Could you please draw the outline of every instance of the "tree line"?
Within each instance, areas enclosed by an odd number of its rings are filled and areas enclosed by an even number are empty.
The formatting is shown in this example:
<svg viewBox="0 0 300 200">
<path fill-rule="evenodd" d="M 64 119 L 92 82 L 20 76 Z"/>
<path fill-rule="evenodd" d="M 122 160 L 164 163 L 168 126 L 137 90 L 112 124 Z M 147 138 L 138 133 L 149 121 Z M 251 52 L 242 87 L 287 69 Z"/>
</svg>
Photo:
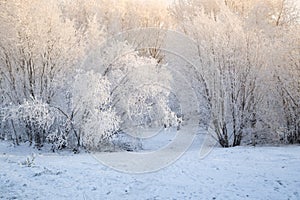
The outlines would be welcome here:
<svg viewBox="0 0 300 200">
<path fill-rule="evenodd" d="M 167 88 L 176 87 L 180 82 L 169 69 L 172 68 L 170 57 L 161 48 L 166 42 L 166 30 L 175 30 L 194 40 L 195 48 L 188 48 L 182 43 L 183 49 L 195 65 L 190 67 L 185 63 L 176 63 L 192 74 L 190 81 L 199 96 L 197 104 L 201 119 L 201 126 L 212 131 L 213 135 L 222 147 L 238 146 L 244 143 L 250 144 L 265 143 L 300 143 L 300 107 L 300 26 L 299 12 L 290 0 L 262 1 L 250 0 L 246 1 L 236 0 L 213 1 L 177 0 L 171 5 L 148 2 L 146 7 L 141 1 L 77 0 L 73 1 L 1 0 L 0 57 L 0 89 L 1 125 L 0 138 L 13 140 L 16 144 L 27 141 L 39 147 L 46 142 L 52 143 L 54 150 L 67 147 L 82 146 L 92 150 L 98 150 L 114 136 L 129 126 L 177 126 L 183 125 L 184 118 L 174 106 L 178 101 Z M 133 29 L 154 27 L 157 32 L 152 32 L 150 37 L 128 34 L 124 41 L 112 41 L 97 57 L 97 67 L 85 60 L 91 51 L 102 45 L 104 41 L 119 33 Z M 152 39 L 156 45 L 148 48 L 139 48 Z M 168 46 L 172 48 L 172 40 Z"/>
</svg>

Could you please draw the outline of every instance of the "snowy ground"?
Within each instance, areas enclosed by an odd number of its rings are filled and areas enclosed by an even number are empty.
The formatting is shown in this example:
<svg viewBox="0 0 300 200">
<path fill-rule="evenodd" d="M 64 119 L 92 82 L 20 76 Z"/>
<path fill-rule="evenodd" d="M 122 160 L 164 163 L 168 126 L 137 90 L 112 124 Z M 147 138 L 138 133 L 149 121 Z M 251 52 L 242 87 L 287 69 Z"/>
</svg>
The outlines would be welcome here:
<svg viewBox="0 0 300 200">
<path fill-rule="evenodd" d="M 85 153 L 75 154 L 66 151 L 58 153 L 51 153 L 44 150 L 40 152 L 24 145 L 13 147 L 8 143 L 1 141 L 0 146 L 0 199 L 119 199 L 296 199 L 300 199 L 300 146 L 270 147 L 240 147 L 227 149 L 215 148 L 206 158 L 201 160 L 197 155 L 199 150 L 195 144 L 175 163 L 157 172 L 140 174 L 129 174 L 118 172 L 101 164 L 90 154 Z M 22 164 L 33 151 L 36 155 L 33 166 L 29 167 Z"/>
</svg>

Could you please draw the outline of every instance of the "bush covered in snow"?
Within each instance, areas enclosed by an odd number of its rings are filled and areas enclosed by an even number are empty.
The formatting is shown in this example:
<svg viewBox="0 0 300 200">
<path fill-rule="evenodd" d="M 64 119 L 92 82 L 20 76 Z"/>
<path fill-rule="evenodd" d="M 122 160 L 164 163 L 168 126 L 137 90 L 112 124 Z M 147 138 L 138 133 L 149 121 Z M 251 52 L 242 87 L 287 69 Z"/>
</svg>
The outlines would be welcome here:
<svg viewBox="0 0 300 200">
<path fill-rule="evenodd" d="M 39 147 L 44 143 L 46 138 L 50 131 L 55 121 L 56 116 L 56 112 L 50 108 L 49 104 L 47 104 L 37 100 L 32 100 L 30 101 L 26 101 L 22 104 L 17 106 L 18 105 L 10 105 L 4 110 L 5 114 L 2 120 L 8 122 L 11 127 L 14 133 L 13 137 L 17 145 L 19 141 L 28 141 L 34 144 Z"/>
</svg>

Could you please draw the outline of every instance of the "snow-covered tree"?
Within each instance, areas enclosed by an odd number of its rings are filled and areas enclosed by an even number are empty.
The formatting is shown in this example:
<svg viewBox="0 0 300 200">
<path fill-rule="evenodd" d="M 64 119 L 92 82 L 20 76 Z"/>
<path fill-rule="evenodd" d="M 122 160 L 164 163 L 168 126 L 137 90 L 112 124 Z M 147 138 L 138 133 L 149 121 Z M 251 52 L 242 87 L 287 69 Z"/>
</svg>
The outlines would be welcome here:
<svg viewBox="0 0 300 200">
<path fill-rule="evenodd" d="M 50 104 L 63 81 L 66 71 L 70 71 L 78 61 L 78 59 L 83 53 L 80 40 L 74 27 L 72 22 L 61 18 L 61 12 L 57 1 L 16 1 L 6 1 L 1 4 L 1 27 L 0 56 L 2 80 L 2 87 L 5 88 L 4 95 L 7 101 L 17 104 L 22 103 L 23 99 L 40 99 Z"/>
<path fill-rule="evenodd" d="M 107 77 L 111 84 L 111 92 L 112 104 L 117 110 L 119 116 L 121 116 L 123 129 L 125 128 L 137 126 L 163 126 L 163 124 L 172 124 L 163 122 L 171 119 L 166 119 L 172 116 L 168 103 L 171 87 L 172 76 L 166 65 L 161 64 L 155 59 L 151 57 L 147 57 L 140 55 L 139 51 L 136 51 L 128 42 L 112 41 L 113 42 L 106 45 L 102 52 L 100 65 L 94 66 L 94 69 L 99 71 L 103 76 Z M 87 66 L 92 67 L 92 62 L 87 62 Z"/>
<path fill-rule="evenodd" d="M 282 108 L 280 111 L 280 115 L 281 127 L 286 136 L 285 138 L 288 142 L 293 143 L 300 141 L 300 120 L 299 122 L 300 110 L 299 104 L 300 98 L 300 84 L 299 80 L 300 74 L 300 54 L 299 43 L 300 39 L 299 34 L 300 32 L 299 25 L 286 30 L 285 31 L 284 36 L 274 42 L 273 45 L 274 50 L 271 52 L 273 56 L 271 63 L 274 67 L 273 76 L 273 82 L 275 87 L 277 91 L 278 99 L 277 97 L 278 104 Z"/>
<path fill-rule="evenodd" d="M 71 103 L 73 110 L 72 112 L 74 116 L 72 120 L 75 126 L 78 131 L 77 139 L 81 141 L 83 146 L 87 147 L 89 149 L 96 150 L 101 148 L 101 142 L 109 138 L 119 129 L 120 119 L 117 115 L 116 111 L 112 106 L 111 101 L 110 88 L 111 86 L 107 78 L 101 76 L 101 74 L 91 71 L 86 72 L 80 72 L 74 77 L 74 81 L 71 86 Z"/>
<path fill-rule="evenodd" d="M 38 101 L 56 110 L 57 117 L 55 115 L 56 130 L 50 133 L 67 138 L 70 131 L 74 129 L 71 118 L 68 114 L 69 107 L 68 102 L 68 95 L 65 94 L 69 91 L 67 82 L 75 75 L 80 62 L 84 57 L 87 51 L 102 42 L 104 33 L 100 25 L 95 22 L 94 18 L 89 18 L 85 23 L 86 28 L 76 27 L 76 24 L 64 15 L 64 11 L 60 2 L 55 0 L 47 1 L 25 1 L 14 0 L 10 1 L 5 1 L 0 4 L 1 9 L 0 20 L 2 25 L 0 29 L 1 38 L 0 41 L 0 72 L 1 76 L 0 80 L 1 96 L 1 106 L 5 107 L 9 104 L 13 107 L 17 107 L 29 101 Z M 29 120 L 21 123 L 14 122 L 14 126 L 25 126 L 34 129 L 31 134 L 41 130 L 32 127 L 31 123 L 36 123 Z M 41 144 L 48 135 L 43 133 Z M 3 121 L 3 126 L 7 126 L 8 121 Z M 28 140 L 33 140 L 28 137 Z"/>
<path fill-rule="evenodd" d="M 166 29 L 172 26 L 172 21 L 168 13 L 167 8 L 163 3 L 150 1 L 130 0 L 121 1 L 115 0 L 94 0 L 90 1 L 77 0 L 73 1 L 67 1 L 63 3 L 64 11 L 64 15 L 75 22 L 77 28 L 84 30 L 87 28 L 87 22 L 93 20 L 100 24 L 102 29 L 105 31 L 108 38 L 120 34 L 135 47 L 140 48 L 140 52 L 147 56 L 149 55 L 161 62 L 164 56 L 160 49 L 165 33 L 164 29 Z M 130 30 L 149 28 L 157 28 L 152 30 L 151 34 L 144 34 L 147 32 L 131 32 Z M 148 40 L 151 40 L 151 47 L 147 48 Z"/>
<path fill-rule="evenodd" d="M 173 10 L 173 15 L 179 20 L 178 24 L 184 32 L 196 41 L 197 52 L 194 52 L 197 59 L 195 62 L 197 66 L 195 70 L 197 82 L 194 84 L 200 84 L 202 89 L 201 93 L 205 96 L 208 111 L 210 114 L 210 125 L 215 134 L 221 146 L 226 147 L 240 145 L 243 137 L 248 131 L 247 130 L 255 129 L 257 118 L 256 120 L 257 105 L 261 100 L 258 82 L 260 78 L 259 73 L 264 61 L 260 54 L 263 49 L 264 44 L 259 37 L 255 37 L 255 33 L 247 32 L 243 29 L 243 22 L 227 8 L 224 4 L 215 2 L 209 4 L 195 3 L 195 1 L 179 1 Z"/>
</svg>

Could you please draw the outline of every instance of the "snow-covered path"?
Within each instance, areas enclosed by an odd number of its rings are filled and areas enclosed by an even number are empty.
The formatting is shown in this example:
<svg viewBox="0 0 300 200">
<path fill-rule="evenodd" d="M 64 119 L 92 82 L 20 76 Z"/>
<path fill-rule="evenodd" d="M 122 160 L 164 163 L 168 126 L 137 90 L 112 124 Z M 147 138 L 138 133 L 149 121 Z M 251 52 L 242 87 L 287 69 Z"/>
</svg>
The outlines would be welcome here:
<svg viewBox="0 0 300 200">
<path fill-rule="evenodd" d="M 175 163 L 157 172 L 141 174 L 131 174 L 121 173 L 102 165 L 88 153 L 74 154 L 68 152 L 54 153 L 39 152 L 25 145 L 15 148 L 11 147 L 5 142 L 0 142 L 0 199 L 119 199 L 296 199 L 300 199 L 300 146 L 273 147 L 240 147 L 227 149 L 215 148 L 205 159 L 199 160 L 197 148 L 192 148 L 187 152 Z M 37 154 L 33 167 L 20 165 L 32 151 Z"/>
</svg>

